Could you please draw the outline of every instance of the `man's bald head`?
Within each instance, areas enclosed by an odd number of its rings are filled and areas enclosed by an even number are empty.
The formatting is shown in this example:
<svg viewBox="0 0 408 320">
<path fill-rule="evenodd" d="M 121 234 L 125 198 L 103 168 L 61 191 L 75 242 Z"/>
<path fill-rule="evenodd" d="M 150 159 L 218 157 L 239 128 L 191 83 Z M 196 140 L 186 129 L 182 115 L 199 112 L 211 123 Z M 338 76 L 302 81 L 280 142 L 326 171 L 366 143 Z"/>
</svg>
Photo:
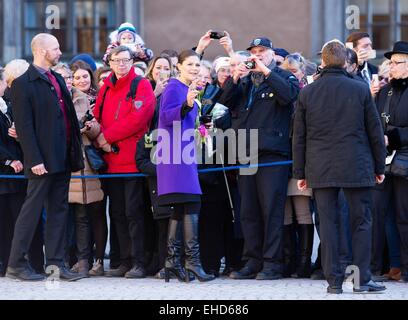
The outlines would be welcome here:
<svg viewBox="0 0 408 320">
<path fill-rule="evenodd" d="M 39 33 L 41 34 L 37 34 L 32 40 L 31 45 L 32 52 L 34 56 L 39 49 L 47 50 L 58 42 L 57 38 L 54 36 L 50 34 L 44 33 Z"/>
<path fill-rule="evenodd" d="M 32 52 L 34 57 L 34 64 L 41 65 L 47 68 L 54 66 L 59 63 L 59 58 L 61 57 L 62 53 L 61 54 L 59 43 L 56 37 L 50 34 L 44 33 L 40 33 L 35 36 L 32 40 L 31 45 Z"/>
</svg>

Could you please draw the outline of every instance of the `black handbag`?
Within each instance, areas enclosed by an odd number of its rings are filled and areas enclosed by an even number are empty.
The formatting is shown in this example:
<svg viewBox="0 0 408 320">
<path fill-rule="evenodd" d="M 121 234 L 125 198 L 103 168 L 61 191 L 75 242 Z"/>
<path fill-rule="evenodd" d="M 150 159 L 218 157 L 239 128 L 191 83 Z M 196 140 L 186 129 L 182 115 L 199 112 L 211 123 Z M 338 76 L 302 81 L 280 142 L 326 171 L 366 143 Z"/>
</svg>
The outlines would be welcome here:
<svg viewBox="0 0 408 320">
<path fill-rule="evenodd" d="M 85 155 L 92 169 L 97 172 L 100 171 L 104 171 L 107 167 L 105 160 L 103 159 L 102 150 L 96 148 L 95 146 L 91 145 L 86 145 L 84 151 L 85 149 Z"/>
<path fill-rule="evenodd" d="M 407 148 L 402 150 L 397 150 L 397 151 L 394 157 L 390 166 L 390 174 L 394 176 L 400 176 L 398 177 L 408 178 L 408 152 Z"/>
<path fill-rule="evenodd" d="M 385 173 L 390 175 L 399 177 L 408 178 L 408 149 L 400 149 L 402 150 L 397 150 L 390 164 L 386 165 L 385 169 Z M 385 132 L 386 132 L 390 116 L 389 112 L 390 110 L 390 105 L 391 99 L 393 92 L 391 88 L 387 95 L 384 111 L 381 115 L 381 120 L 382 118 L 383 125 Z"/>
</svg>

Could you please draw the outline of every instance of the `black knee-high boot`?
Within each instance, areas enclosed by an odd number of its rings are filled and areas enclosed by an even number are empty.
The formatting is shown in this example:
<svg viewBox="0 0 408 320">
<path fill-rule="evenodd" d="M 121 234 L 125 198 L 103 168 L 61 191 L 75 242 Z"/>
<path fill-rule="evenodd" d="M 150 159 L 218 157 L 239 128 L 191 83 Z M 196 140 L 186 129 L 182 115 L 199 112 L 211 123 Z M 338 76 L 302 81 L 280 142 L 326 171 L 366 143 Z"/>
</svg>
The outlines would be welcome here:
<svg viewBox="0 0 408 320">
<path fill-rule="evenodd" d="M 178 220 L 173 219 L 169 219 L 167 246 L 168 254 L 165 263 L 165 281 L 169 283 L 170 273 L 177 277 L 179 281 L 185 281 L 186 277 L 186 273 L 181 261 L 182 233 L 182 228 L 183 222 Z"/>
<path fill-rule="evenodd" d="M 296 275 L 293 277 L 300 278 L 310 278 L 311 274 L 311 258 L 313 246 L 314 230 L 314 224 L 298 224 L 299 236 L 299 263 L 296 271 Z"/>
<path fill-rule="evenodd" d="M 198 238 L 198 224 L 199 214 L 185 214 L 183 218 L 184 228 L 184 237 L 186 257 L 186 262 L 185 266 L 186 272 L 186 279 L 187 283 L 190 280 L 189 275 L 190 272 L 194 274 L 200 282 L 214 280 L 215 276 L 207 273 L 203 270 L 200 259 L 200 254 Z"/>
</svg>

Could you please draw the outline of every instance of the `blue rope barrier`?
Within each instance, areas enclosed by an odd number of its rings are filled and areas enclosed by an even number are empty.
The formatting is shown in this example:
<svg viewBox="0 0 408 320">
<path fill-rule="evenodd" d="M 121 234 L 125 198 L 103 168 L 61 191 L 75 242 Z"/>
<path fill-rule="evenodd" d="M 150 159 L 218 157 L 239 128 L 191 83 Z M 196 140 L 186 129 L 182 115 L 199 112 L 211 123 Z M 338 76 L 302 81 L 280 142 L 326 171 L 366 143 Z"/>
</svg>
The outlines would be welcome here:
<svg viewBox="0 0 408 320">
<path fill-rule="evenodd" d="M 243 169 L 248 169 L 262 167 L 269 167 L 278 166 L 291 165 L 294 161 L 282 161 L 280 162 L 274 162 L 249 165 L 233 166 L 212 168 L 206 169 L 201 169 L 197 171 L 200 173 L 206 173 L 226 171 L 236 170 Z M 71 176 L 71 179 L 88 179 L 97 178 L 101 179 L 118 178 L 142 177 L 147 177 L 148 175 L 137 173 L 133 174 L 105 174 L 93 175 L 75 176 Z M 0 179 L 27 179 L 24 175 L 0 175 Z"/>
</svg>

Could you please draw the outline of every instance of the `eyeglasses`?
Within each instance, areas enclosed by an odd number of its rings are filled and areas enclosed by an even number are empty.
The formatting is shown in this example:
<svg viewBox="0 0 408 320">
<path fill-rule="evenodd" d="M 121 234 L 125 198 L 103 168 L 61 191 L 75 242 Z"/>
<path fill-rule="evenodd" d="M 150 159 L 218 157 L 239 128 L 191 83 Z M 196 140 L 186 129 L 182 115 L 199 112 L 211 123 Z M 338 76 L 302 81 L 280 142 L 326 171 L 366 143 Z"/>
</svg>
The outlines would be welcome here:
<svg viewBox="0 0 408 320">
<path fill-rule="evenodd" d="M 389 63 L 390 67 L 392 65 L 397 65 L 402 64 L 408 62 L 407 60 L 403 61 L 390 61 Z"/>
<path fill-rule="evenodd" d="M 129 58 L 125 58 L 123 59 L 111 59 L 110 61 L 114 64 L 121 64 L 119 63 L 126 64 L 128 63 L 133 60 Z"/>
</svg>

